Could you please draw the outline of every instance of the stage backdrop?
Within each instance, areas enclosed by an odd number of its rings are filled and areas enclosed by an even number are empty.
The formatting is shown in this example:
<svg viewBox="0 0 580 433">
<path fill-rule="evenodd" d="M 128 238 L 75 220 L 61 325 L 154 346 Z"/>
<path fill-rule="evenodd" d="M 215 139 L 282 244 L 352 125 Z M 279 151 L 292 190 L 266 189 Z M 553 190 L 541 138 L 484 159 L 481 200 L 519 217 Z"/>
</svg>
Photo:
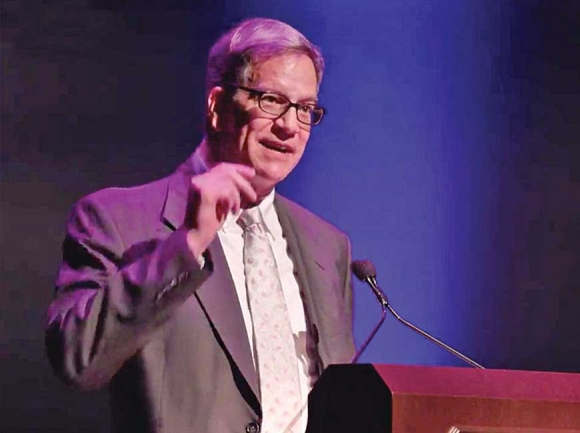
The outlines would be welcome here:
<svg viewBox="0 0 580 433">
<path fill-rule="evenodd" d="M 355 258 L 373 259 L 380 283 L 398 312 L 490 368 L 580 371 L 580 150 L 580 11 L 579 2 L 456 0 L 357 1 L 353 0 L 235 1 L 147 1 L 106 1 L 2 2 L 1 258 L 0 381 L 2 385 L 1 432 L 106 432 L 108 420 L 106 393 L 82 394 L 56 381 L 44 357 L 43 334 L 44 311 L 51 299 L 66 218 L 72 204 L 85 194 L 108 185 L 129 186 L 165 176 L 189 155 L 201 138 L 206 51 L 218 35 L 245 16 L 275 17 L 294 25 L 322 47 L 328 66 L 320 97 L 328 112 L 327 119 L 314 131 L 303 162 L 279 190 L 349 233 Z M 462 364 L 389 318 L 361 361 L 366 362 L 439 365 Z M 366 286 L 356 282 L 354 331 L 360 344 L 379 316 L 379 308 Z"/>
</svg>

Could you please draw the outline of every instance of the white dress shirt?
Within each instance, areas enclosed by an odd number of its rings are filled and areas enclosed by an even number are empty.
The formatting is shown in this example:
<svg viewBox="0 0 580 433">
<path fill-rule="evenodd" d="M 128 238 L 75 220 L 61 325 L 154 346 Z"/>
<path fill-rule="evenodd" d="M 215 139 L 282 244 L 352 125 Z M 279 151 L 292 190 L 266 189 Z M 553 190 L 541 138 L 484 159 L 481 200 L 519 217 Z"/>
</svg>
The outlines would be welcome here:
<svg viewBox="0 0 580 433">
<path fill-rule="evenodd" d="M 309 374 L 309 361 L 307 353 L 307 328 L 303 302 L 299 286 L 294 271 L 294 265 L 288 253 L 287 246 L 274 204 L 275 191 L 272 191 L 258 206 L 262 215 L 267 233 L 275 258 L 279 273 L 284 296 L 288 311 L 295 343 L 297 359 L 296 366 L 299 372 L 300 388 L 303 403 L 303 408 L 298 425 L 302 426 L 301 431 L 305 431 L 307 422 L 307 399 L 311 386 L 311 378 Z M 243 259 L 243 230 L 237 223 L 238 215 L 229 214 L 222 227 L 218 232 L 218 236 L 224 251 L 225 255 L 237 293 L 254 359 L 254 363 L 256 366 L 253 339 L 253 326 L 247 296 Z"/>
</svg>

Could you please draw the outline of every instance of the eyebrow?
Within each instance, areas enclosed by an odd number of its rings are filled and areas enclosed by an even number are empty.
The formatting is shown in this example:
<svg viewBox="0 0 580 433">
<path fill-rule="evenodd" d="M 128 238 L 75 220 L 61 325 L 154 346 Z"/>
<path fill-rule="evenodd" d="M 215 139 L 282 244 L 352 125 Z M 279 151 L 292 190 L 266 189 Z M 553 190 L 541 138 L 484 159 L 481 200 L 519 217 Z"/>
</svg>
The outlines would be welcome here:
<svg viewBox="0 0 580 433">
<path fill-rule="evenodd" d="M 305 97 L 307 98 L 302 98 L 294 102 L 299 103 L 301 104 L 310 103 L 312 103 L 317 104 L 319 101 L 317 97 Z M 285 94 L 278 91 L 267 89 L 263 89 L 255 88 L 255 90 L 258 90 L 262 92 L 271 93 L 283 96 L 292 102 L 291 98 L 290 98 L 286 95 Z"/>
</svg>

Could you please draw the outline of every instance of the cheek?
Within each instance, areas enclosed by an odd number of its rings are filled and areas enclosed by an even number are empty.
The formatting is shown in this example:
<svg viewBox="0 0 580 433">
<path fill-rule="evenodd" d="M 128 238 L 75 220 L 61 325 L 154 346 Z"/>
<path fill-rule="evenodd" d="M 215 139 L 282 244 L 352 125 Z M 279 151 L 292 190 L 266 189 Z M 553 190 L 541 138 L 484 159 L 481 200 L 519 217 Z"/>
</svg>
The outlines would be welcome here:
<svg viewBox="0 0 580 433">
<path fill-rule="evenodd" d="M 249 131 L 247 127 L 243 127 L 237 130 L 238 131 L 237 135 L 238 135 L 237 139 L 240 149 L 242 149 L 246 146 L 247 148 L 246 143 L 248 139 L 248 135 Z"/>
<path fill-rule="evenodd" d="M 240 150 L 245 153 L 252 152 L 254 148 L 256 148 L 258 144 L 257 139 L 258 136 L 256 127 L 251 122 L 237 129 L 237 144 Z"/>
<path fill-rule="evenodd" d="M 298 144 L 297 148 L 301 157 L 304 152 L 310 136 L 310 131 L 300 131 L 298 139 Z"/>
<path fill-rule="evenodd" d="M 259 118 L 258 119 L 254 119 L 250 122 L 243 128 L 243 133 L 244 141 L 248 142 L 249 145 L 258 145 L 259 138 L 270 135 L 269 132 L 273 122 L 269 119 L 265 119 Z"/>
</svg>

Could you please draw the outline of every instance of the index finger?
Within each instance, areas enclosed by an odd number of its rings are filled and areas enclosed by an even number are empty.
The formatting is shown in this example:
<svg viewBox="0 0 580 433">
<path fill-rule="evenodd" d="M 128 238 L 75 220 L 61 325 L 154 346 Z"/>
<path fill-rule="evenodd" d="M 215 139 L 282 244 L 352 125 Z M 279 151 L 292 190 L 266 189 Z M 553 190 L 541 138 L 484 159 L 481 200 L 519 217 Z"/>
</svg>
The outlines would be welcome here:
<svg viewBox="0 0 580 433">
<path fill-rule="evenodd" d="M 253 167 L 241 164 L 231 164 L 232 168 L 239 174 L 248 180 L 250 180 L 254 178 L 256 174 L 255 170 Z"/>
</svg>

